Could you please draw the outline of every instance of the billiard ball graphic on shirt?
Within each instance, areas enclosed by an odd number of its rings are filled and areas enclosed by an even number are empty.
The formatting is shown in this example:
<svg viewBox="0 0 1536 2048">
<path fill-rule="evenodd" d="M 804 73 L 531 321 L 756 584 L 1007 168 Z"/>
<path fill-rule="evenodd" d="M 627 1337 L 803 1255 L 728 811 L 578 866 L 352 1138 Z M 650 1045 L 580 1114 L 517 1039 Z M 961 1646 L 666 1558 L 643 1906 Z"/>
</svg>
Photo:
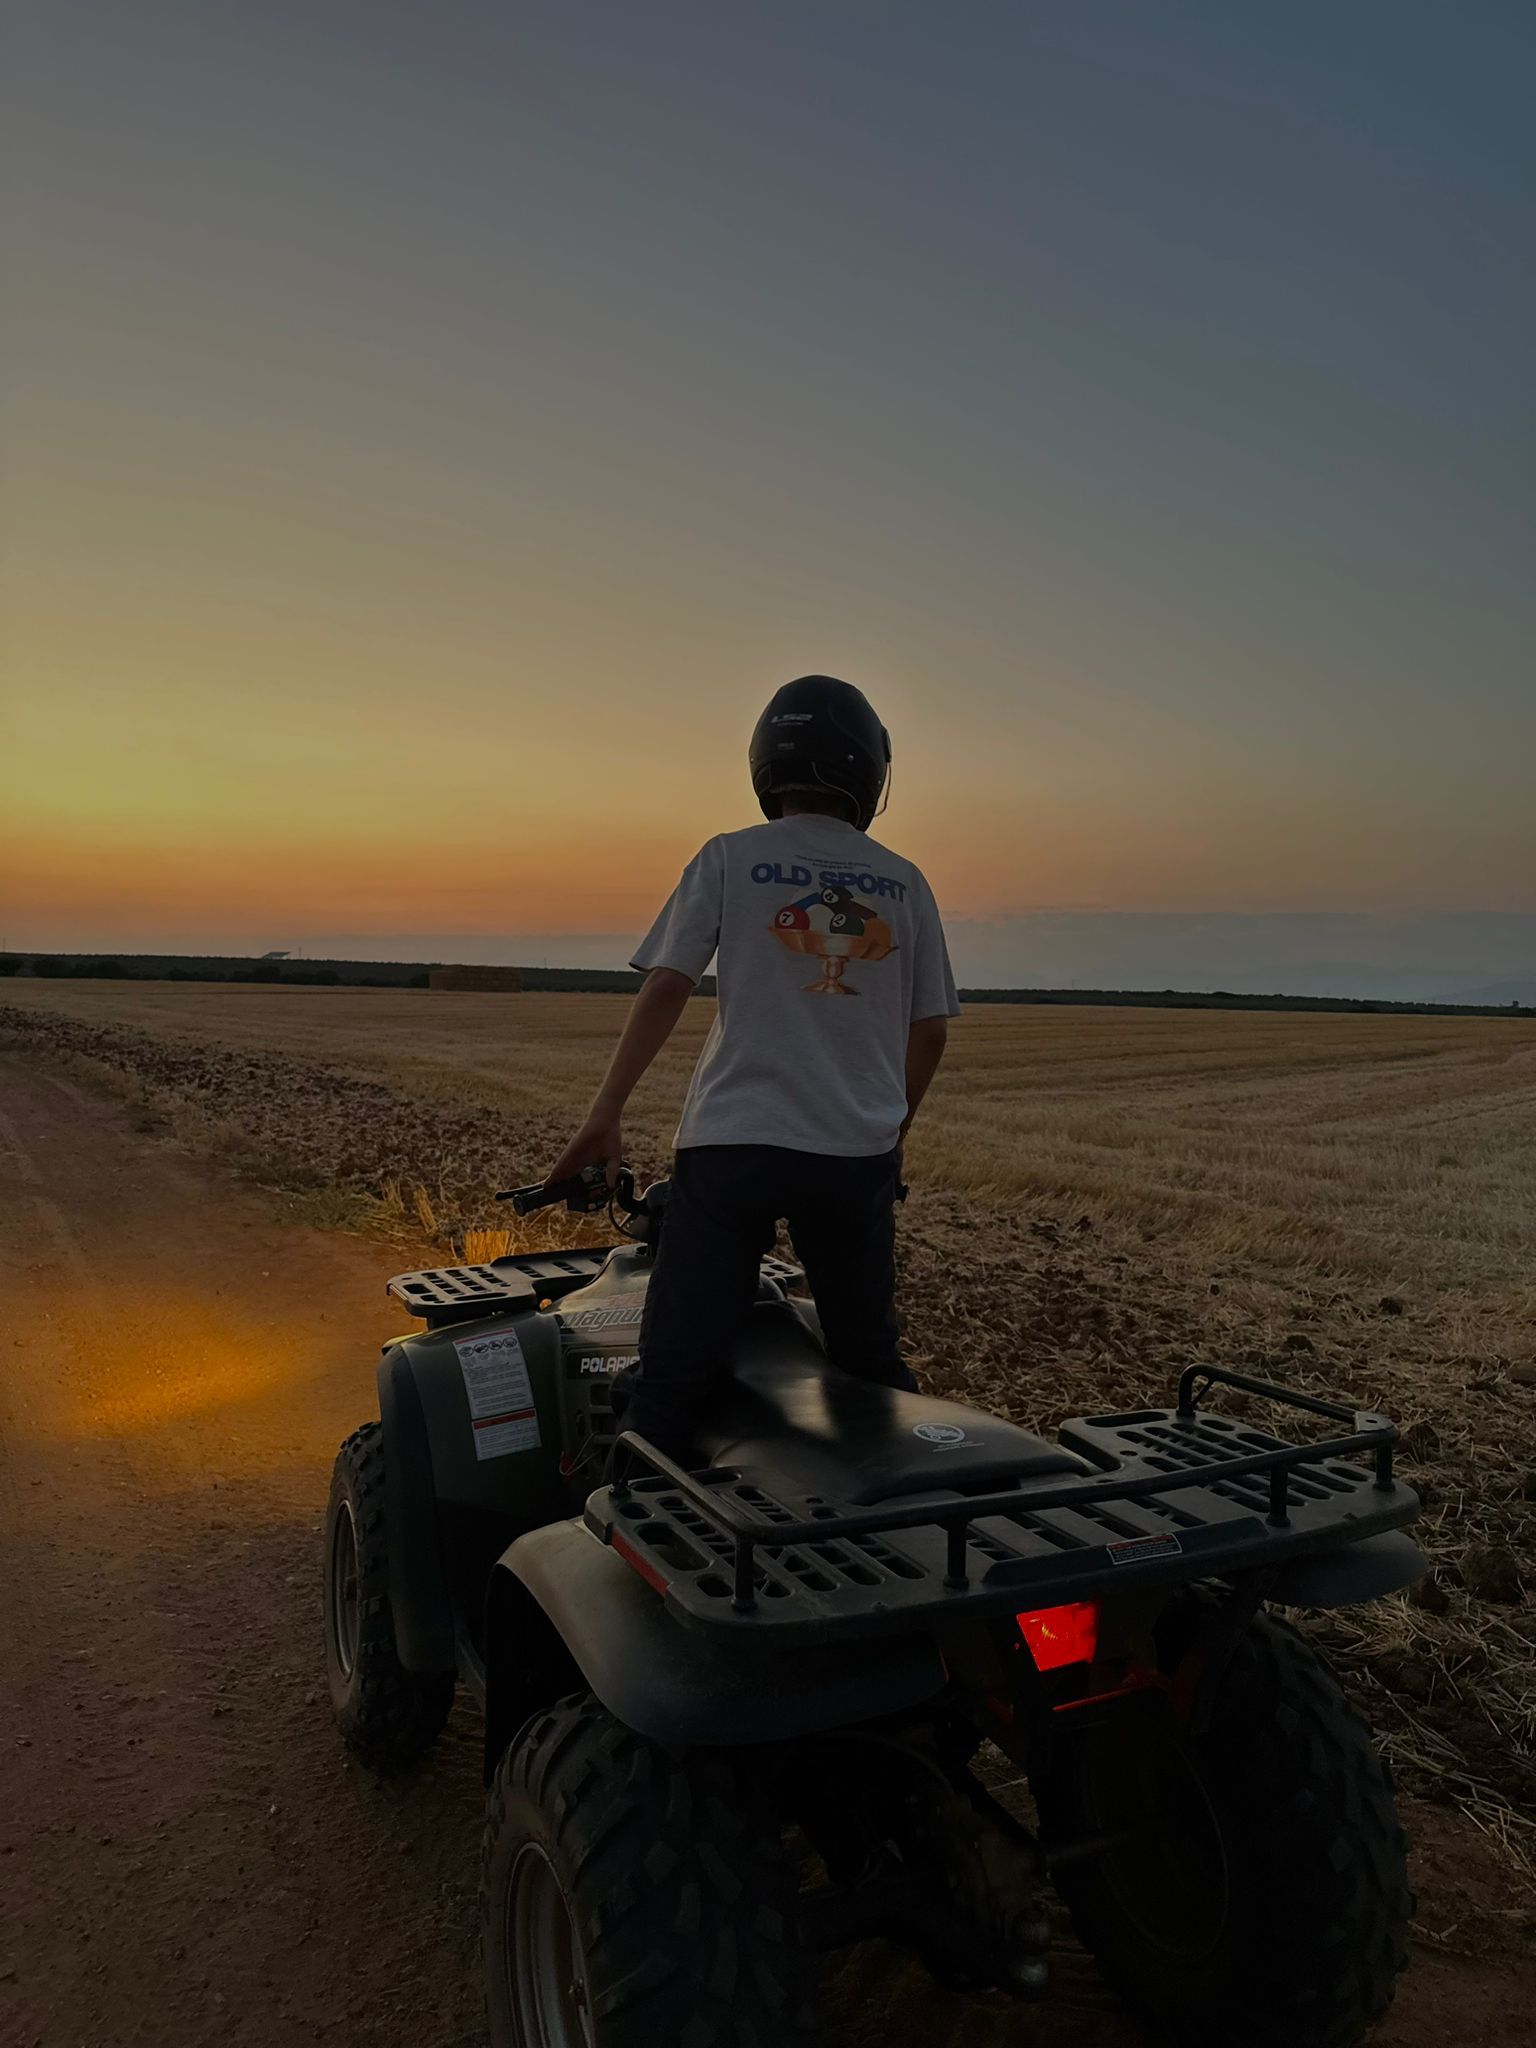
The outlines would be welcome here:
<svg viewBox="0 0 1536 2048">
<path fill-rule="evenodd" d="M 828 885 L 780 908 L 773 920 L 774 934 L 788 949 L 815 957 L 823 961 L 823 979 L 805 987 L 807 993 L 852 995 L 858 993 L 843 980 L 848 959 L 884 960 L 897 945 L 889 924 L 873 909 L 857 900 L 844 886 Z"/>
</svg>

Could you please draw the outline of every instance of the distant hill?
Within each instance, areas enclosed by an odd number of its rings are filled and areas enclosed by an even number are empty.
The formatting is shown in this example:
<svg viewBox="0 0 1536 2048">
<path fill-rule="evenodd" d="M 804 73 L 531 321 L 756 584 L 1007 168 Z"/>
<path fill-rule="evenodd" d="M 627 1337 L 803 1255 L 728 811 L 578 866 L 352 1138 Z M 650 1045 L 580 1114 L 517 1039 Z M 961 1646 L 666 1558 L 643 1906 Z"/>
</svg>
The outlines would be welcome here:
<svg viewBox="0 0 1536 2048">
<path fill-rule="evenodd" d="M 1526 1008 L 1536 1006 L 1536 979 L 1527 978 L 1495 982 L 1478 987 L 1455 991 L 1452 999 L 1458 1003 L 1482 1007 L 1492 1006 L 1503 1007 L 1515 1006 Z"/>
<path fill-rule="evenodd" d="M 48 954 L 0 955 L 0 976 L 19 974 L 47 978 L 255 984 L 265 986 L 364 986 L 427 989 L 429 967 L 448 963 L 162 955 Z M 958 993 L 968 1003 L 1378 1014 L 1536 1016 L 1536 982 L 1494 983 L 1457 1001 L 1407 1001 L 1368 997 L 1297 995 L 1224 990 L 963 987 Z M 631 993 L 642 978 L 631 969 L 523 967 L 520 971 L 525 991 Z M 714 995 L 714 977 L 704 977 L 698 993 Z"/>
</svg>

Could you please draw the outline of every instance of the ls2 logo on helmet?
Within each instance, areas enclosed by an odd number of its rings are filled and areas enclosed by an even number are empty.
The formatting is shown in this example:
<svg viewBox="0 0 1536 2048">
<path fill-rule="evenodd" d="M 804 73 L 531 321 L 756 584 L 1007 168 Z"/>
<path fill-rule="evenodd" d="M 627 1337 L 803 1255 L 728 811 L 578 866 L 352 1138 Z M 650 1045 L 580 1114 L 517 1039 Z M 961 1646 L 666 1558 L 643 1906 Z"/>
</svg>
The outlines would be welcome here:
<svg viewBox="0 0 1536 2048">
<path fill-rule="evenodd" d="M 925 1442 L 937 1445 L 963 1444 L 967 1439 L 965 1429 L 956 1426 L 933 1423 L 921 1423 L 913 1427 L 912 1434 Z"/>
</svg>

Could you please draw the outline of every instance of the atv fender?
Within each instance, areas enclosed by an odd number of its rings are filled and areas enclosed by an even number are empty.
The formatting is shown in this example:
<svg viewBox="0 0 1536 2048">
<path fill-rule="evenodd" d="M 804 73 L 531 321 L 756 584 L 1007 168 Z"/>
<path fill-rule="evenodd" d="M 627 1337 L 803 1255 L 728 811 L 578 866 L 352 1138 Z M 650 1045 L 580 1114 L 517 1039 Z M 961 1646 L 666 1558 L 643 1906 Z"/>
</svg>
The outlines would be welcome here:
<svg viewBox="0 0 1536 2048">
<path fill-rule="evenodd" d="M 1316 1609 L 1329 1609 L 1371 1601 L 1415 1583 L 1427 1571 L 1427 1560 L 1417 1544 L 1402 1531 L 1390 1531 L 1332 1550 L 1298 1558 L 1280 1566 L 1265 1589 L 1264 1598 L 1272 1603 Z"/>
<path fill-rule="evenodd" d="M 575 1687 L 587 1686 L 616 1718 L 640 1735 L 669 1746 L 760 1744 L 865 1721 L 915 1705 L 943 1689 L 947 1674 L 936 1646 L 924 1636 L 793 1649 L 724 1644 L 678 1623 L 640 1576 L 575 1518 L 525 1534 L 508 1547 L 491 1576 L 487 1613 L 487 1770 L 493 1771 L 506 1745 L 528 1717 Z"/>
<path fill-rule="evenodd" d="M 399 1342 L 385 1348 L 378 1367 L 377 1380 L 385 1447 L 385 1498 L 389 1561 L 389 1597 L 397 1654 L 406 1671 L 455 1671 L 457 1661 L 454 1618 L 439 1529 L 429 1439 L 407 1346 Z"/>
</svg>

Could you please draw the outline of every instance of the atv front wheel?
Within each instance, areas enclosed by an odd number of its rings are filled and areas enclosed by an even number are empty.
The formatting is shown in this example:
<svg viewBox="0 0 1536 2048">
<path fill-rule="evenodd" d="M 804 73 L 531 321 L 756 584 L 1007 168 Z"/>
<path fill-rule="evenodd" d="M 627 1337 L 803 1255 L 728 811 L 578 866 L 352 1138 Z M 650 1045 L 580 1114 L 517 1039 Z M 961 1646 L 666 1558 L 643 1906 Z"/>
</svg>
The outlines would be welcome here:
<svg viewBox="0 0 1536 2048">
<path fill-rule="evenodd" d="M 417 1673 L 406 1670 L 397 1656 L 389 1601 L 383 1430 L 378 1422 L 365 1424 L 342 1444 L 335 1463 L 325 1525 L 325 1648 L 329 1689 L 339 1728 L 349 1748 L 376 1771 L 401 1771 L 420 1758 L 441 1733 L 452 1704 L 455 1678 L 449 1673 Z"/>
<path fill-rule="evenodd" d="M 1242 1637 L 1218 1682 L 1208 1727 L 1196 1735 L 1171 1719 L 1118 1709 L 1066 1734 L 1034 1785 L 1057 1888 L 1104 1975 L 1156 2040 L 1191 2048 L 1351 2048 L 1386 2010 L 1405 1962 L 1412 1903 L 1390 1773 L 1324 1662 L 1290 1627 L 1262 1614 Z M 1189 1639 L 1207 1611 L 1192 1601 L 1172 1615 L 1173 1632 Z"/>
<path fill-rule="evenodd" d="M 482 1883 L 482 1926 L 491 2048 L 813 2048 L 815 1963 L 797 1940 L 797 1870 L 747 1773 L 713 1755 L 675 1756 L 635 1735 L 588 1695 L 576 1695 L 532 1720 L 503 1758 L 489 1800 Z"/>
</svg>

